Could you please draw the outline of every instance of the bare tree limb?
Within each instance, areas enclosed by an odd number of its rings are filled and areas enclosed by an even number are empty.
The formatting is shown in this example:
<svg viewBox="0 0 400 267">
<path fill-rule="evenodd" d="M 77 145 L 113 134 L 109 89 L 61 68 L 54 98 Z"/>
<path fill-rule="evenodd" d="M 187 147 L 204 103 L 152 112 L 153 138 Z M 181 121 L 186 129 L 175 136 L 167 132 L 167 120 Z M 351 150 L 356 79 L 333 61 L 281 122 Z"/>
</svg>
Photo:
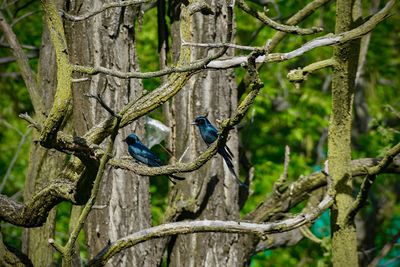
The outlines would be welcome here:
<svg viewBox="0 0 400 267">
<path fill-rule="evenodd" d="M 103 266 L 111 257 L 125 249 L 151 239 L 181 234 L 185 234 L 203 232 L 213 232 L 234 233 L 255 234 L 263 239 L 267 234 L 282 231 L 288 231 L 302 226 L 314 220 L 326 209 L 332 204 L 332 197 L 327 194 L 317 207 L 308 213 L 304 213 L 288 219 L 276 222 L 262 224 L 245 222 L 209 220 L 197 221 L 187 221 L 170 223 L 161 225 L 140 231 L 120 239 L 114 242 L 102 251 L 102 254 L 97 255 L 90 264 L 93 266 Z"/>
<path fill-rule="evenodd" d="M 357 39 L 366 34 L 375 28 L 377 24 L 384 20 L 388 15 L 395 2 L 394 0 L 390 0 L 385 7 L 360 26 L 352 30 L 338 34 L 329 34 L 319 38 L 317 38 L 290 52 L 282 53 L 272 53 L 258 57 L 255 63 L 279 62 L 288 60 L 302 55 L 307 52 L 319 47 L 334 45 L 347 42 L 352 40 Z M 131 78 L 137 78 L 144 79 L 163 76 L 173 73 L 181 73 L 191 71 L 196 71 L 207 68 L 216 69 L 224 69 L 233 68 L 242 65 L 246 65 L 248 60 L 249 56 L 239 56 L 226 59 L 222 59 L 216 60 L 209 57 L 189 64 L 185 66 L 167 68 L 162 70 L 142 73 L 143 72 L 123 72 L 109 69 L 99 66 L 92 67 L 88 66 L 73 65 L 74 72 L 75 71 L 92 75 L 100 73 L 126 79 Z M 215 44 L 216 48 L 224 45 L 220 44 Z M 228 41 L 225 45 L 225 47 L 231 46 Z M 195 44 L 197 45 L 207 45 L 209 44 Z"/>
<path fill-rule="evenodd" d="M 354 218 L 359 211 L 366 203 L 368 198 L 368 194 L 371 187 L 377 175 L 390 165 L 393 160 L 395 156 L 400 153 L 400 143 L 399 143 L 388 151 L 378 165 L 371 167 L 366 170 L 367 174 L 363 181 L 359 192 L 351 208 L 350 208 L 346 217 L 347 223 L 349 223 L 354 220 Z"/>
<path fill-rule="evenodd" d="M 312 73 L 317 70 L 328 67 L 332 66 L 336 63 L 334 61 L 331 57 L 330 59 L 323 60 L 321 61 L 315 62 L 303 68 L 295 69 L 291 70 L 287 75 L 287 79 L 288 78 L 290 82 L 299 83 L 300 83 L 307 79 L 308 75 Z"/>
<path fill-rule="evenodd" d="M 143 4 L 148 3 L 151 1 L 149 0 L 125 0 L 127 1 L 116 2 L 106 3 L 102 5 L 99 9 L 82 14 L 77 16 L 69 14 L 62 10 L 60 10 L 61 16 L 70 21 L 74 21 L 75 22 L 85 20 L 103 12 L 110 8 L 123 7 L 134 5 L 139 5 Z"/>
<path fill-rule="evenodd" d="M 244 216 L 244 219 L 257 222 L 268 221 L 276 215 L 287 211 L 287 210 L 303 200 L 307 197 L 308 193 L 322 186 L 326 185 L 326 176 L 321 172 L 317 172 L 308 176 L 302 177 L 288 186 L 288 189 L 280 196 L 273 195 L 266 198 L 256 209 Z M 367 159 L 351 160 L 351 176 L 353 177 L 366 175 L 369 172 L 376 170 L 375 167 L 379 165 L 382 159 L 374 158 L 365 158 Z M 385 173 L 400 173 L 400 157 L 398 152 L 392 163 L 385 168 L 387 169 L 379 169 Z M 396 146 L 390 150 L 397 148 Z"/>
<path fill-rule="evenodd" d="M 37 227 L 42 225 L 46 221 L 48 214 L 53 207 L 64 200 L 74 200 L 75 185 L 71 181 L 63 179 L 57 179 L 46 187 L 41 190 L 30 200 L 26 204 L 22 204 L 5 196 L 0 194 L 0 220 L 19 226 L 30 227 Z"/>
<path fill-rule="evenodd" d="M 276 182 L 274 184 L 273 189 L 274 193 L 279 195 L 281 194 L 280 190 L 280 186 L 282 186 L 285 182 L 287 178 L 290 159 L 290 148 L 287 144 L 285 147 L 284 170 L 283 171 L 283 172 Z"/>
<path fill-rule="evenodd" d="M 261 21 L 263 23 L 276 30 L 281 31 L 287 33 L 292 33 L 302 35 L 307 35 L 317 33 L 322 31 L 324 30 L 320 27 L 313 27 L 309 29 L 303 29 L 297 26 L 281 24 L 268 17 L 265 13 L 260 12 L 256 10 L 254 10 L 247 5 L 244 0 L 238 0 L 238 6 L 245 12 Z"/>
<path fill-rule="evenodd" d="M 10 56 L 8 57 L 4 57 L 0 58 L 0 64 L 7 64 L 18 60 L 16 59 L 18 58 Z M 34 50 L 27 53 L 26 52 L 26 57 L 29 59 L 37 58 L 39 54 L 38 55 L 38 51 Z"/>
<path fill-rule="evenodd" d="M 357 39 L 368 33 L 376 27 L 378 23 L 382 22 L 389 14 L 396 1 L 394 0 L 390 0 L 381 10 L 360 26 L 349 31 L 338 34 L 329 34 L 315 39 L 290 52 L 282 53 L 272 53 L 258 57 L 256 63 L 279 62 L 291 59 L 297 57 L 318 47 L 327 46 L 345 43 L 349 41 Z M 215 60 L 209 63 L 206 68 L 221 69 L 231 68 L 246 64 L 248 56 L 239 56 L 227 59 Z"/>
</svg>

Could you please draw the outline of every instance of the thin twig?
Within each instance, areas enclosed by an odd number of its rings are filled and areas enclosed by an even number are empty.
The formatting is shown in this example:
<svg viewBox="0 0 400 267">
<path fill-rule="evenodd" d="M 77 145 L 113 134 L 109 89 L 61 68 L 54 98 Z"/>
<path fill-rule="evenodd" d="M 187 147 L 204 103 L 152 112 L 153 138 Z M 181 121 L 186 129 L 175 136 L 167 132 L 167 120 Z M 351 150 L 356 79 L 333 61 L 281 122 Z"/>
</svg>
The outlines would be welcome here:
<svg viewBox="0 0 400 267">
<path fill-rule="evenodd" d="M 90 98 L 93 98 L 108 112 L 114 117 L 121 119 L 122 117 L 118 114 L 105 103 L 103 99 L 102 99 L 100 94 L 95 95 L 89 94 L 84 95 Z"/>
<path fill-rule="evenodd" d="M 278 195 L 279 196 L 281 195 L 280 188 L 285 182 L 288 176 L 288 171 L 290 159 L 290 148 L 287 144 L 285 147 L 285 148 L 284 167 L 283 172 L 276 182 L 275 182 L 273 187 L 274 189 L 274 193 Z"/>
<path fill-rule="evenodd" d="M 112 8 L 121 7 L 144 4 L 150 2 L 150 0 L 126 0 L 128 1 L 115 2 L 103 4 L 99 9 L 92 11 L 90 11 L 84 14 L 78 15 L 77 16 L 69 14 L 62 10 L 60 10 L 61 16 L 68 20 L 73 21 L 75 22 L 84 20 L 103 12 L 108 9 Z"/>
<path fill-rule="evenodd" d="M 309 29 L 303 29 L 297 26 L 287 25 L 281 24 L 268 17 L 265 13 L 260 12 L 256 10 L 254 10 L 247 5 L 244 0 L 238 0 L 238 6 L 247 13 L 261 21 L 263 23 L 276 30 L 281 31 L 287 33 L 292 33 L 302 35 L 307 35 L 316 33 L 320 32 L 324 29 L 320 27 L 313 27 Z"/>
<path fill-rule="evenodd" d="M 31 117 L 27 114 L 29 113 L 23 113 L 19 115 L 19 118 L 23 119 L 29 123 L 31 124 L 29 125 L 33 127 L 40 132 L 42 129 L 42 128 L 41 124 L 40 124 Z"/>
<path fill-rule="evenodd" d="M 0 185 L 0 193 L 2 192 L 6 183 L 6 182 L 10 176 L 12 170 L 18 158 L 19 152 L 20 152 L 22 147 L 26 140 L 26 137 L 30 134 L 31 130 L 30 128 L 22 135 L 15 152 L 13 157 L 8 167 L 5 175 Z"/>
</svg>

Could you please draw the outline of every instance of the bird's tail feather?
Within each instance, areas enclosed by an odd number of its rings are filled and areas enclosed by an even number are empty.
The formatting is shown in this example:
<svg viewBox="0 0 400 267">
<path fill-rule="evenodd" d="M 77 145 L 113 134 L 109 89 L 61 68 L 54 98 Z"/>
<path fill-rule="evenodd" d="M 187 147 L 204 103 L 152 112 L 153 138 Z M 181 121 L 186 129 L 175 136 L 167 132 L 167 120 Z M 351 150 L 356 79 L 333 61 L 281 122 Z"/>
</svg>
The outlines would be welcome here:
<svg viewBox="0 0 400 267">
<path fill-rule="evenodd" d="M 224 160 L 228 167 L 231 173 L 234 177 L 237 182 L 240 186 L 248 187 L 247 185 L 241 182 L 236 173 L 234 169 L 234 166 L 232 162 L 232 152 L 228 149 L 223 148 L 218 151 L 220 155 L 224 158 Z"/>
</svg>

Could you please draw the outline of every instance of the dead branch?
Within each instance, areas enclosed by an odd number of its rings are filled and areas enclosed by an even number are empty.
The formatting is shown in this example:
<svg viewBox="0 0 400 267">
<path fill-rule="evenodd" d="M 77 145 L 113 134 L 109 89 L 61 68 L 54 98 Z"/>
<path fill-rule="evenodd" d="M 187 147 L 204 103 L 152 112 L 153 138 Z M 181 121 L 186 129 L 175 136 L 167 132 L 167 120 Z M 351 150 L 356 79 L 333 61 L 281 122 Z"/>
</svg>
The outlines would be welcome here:
<svg viewBox="0 0 400 267">
<path fill-rule="evenodd" d="M 254 10 L 247 5 L 244 0 L 238 0 L 238 6 L 244 11 L 250 15 L 256 18 L 263 23 L 276 30 L 287 33 L 292 33 L 300 35 L 307 35 L 317 33 L 322 31 L 323 29 L 320 27 L 313 27 L 309 29 L 304 29 L 297 26 L 287 25 L 281 24 L 268 17 L 265 13 L 260 12 L 256 10 Z"/>
</svg>

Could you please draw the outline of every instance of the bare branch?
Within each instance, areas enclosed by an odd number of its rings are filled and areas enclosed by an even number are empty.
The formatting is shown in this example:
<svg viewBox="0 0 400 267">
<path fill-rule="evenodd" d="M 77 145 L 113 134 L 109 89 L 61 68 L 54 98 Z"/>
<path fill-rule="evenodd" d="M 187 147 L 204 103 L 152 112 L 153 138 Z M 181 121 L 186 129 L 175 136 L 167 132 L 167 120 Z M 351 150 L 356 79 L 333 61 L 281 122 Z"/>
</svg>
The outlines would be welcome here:
<svg viewBox="0 0 400 267">
<path fill-rule="evenodd" d="M 6 57 L 0 58 L 0 64 L 7 64 L 18 60 L 17 58 L 10 56 L 8 57 Z M 38 56 L 39 55 L 37 50 L 34 50 L 27 53 L 26 52 L 26 57 L 29 59 L 37 58 Z"/>
<path fill-rule="evenodd" d="M 36 121 L 26 113 L 24 113 L 19 115 L 20 118 L 23 119 L 29 123 L 31 124 L 28 126 L 31 126 L 38 130 L 40 132 L 42 130 L 42 126 Z"/>
<path fill-rule="evenodd" d="M 273 188 L 274 192 L 274 193 L 279 195 L 281 194 L 280 190 L 280 186 L 282 186 L 285 182 L 287 178 L 288 174 L 288 170 L 290 159 L 290 148 L 287 144 L 285 147 L 285 148 L 284 169 L 282 174 L 279 178 L 274 184 Z"/>
<path fill-rule="evenodd" d="M 291 59 L 302 55 L 318 47 L 327 46 L 345 43 L 352 40 L 357 39 L 366 34 L 375 28 L 377 24 L 381 22 L 388 16 L 391 9 L 395 5 L 395 0 L 390 0 L 384 8 L 383 8 L 362 25 L 349 31 L 338 34 L 329 34 L 319 38 L 317 38 L 290 52 L 284 53 L 272 53 L 258 57 L 256 63 L 279 62 Z M 231 68 L 246 64 L 248 56 L 240 56 L 227 59 L 215 60 L 209 63 L 206 67 L 216 69 L 224 69 Z"/>
<path fill-rule="evenodd" d="M 90 98 L 94 98 L 102 107 L 114 117 L 121 119 L 122 117 L 119 115 L 108 106 L 101 97 L 100 94 L 95 95 L 89 94 L 85 95 Z"/>
<path fill-rule="evenodd" d="M 377 175 L 390 165 L 395 156 L 400 153 L 400 143 L 399 143 L 388 151 L 378 165 L 371 167 L 366 170 L 367 174 L 363 181 L 359 192 L 355 200 L 346 217 L 346 224 L 354 220 L 354 218 L 358 212 L 366 203 L 368 198 L 368 194 L 373 183 Z"/>
<path fill-rule="evenodd" d="M 330 59 L 315 62 L 303 68 L 296 69 L 292 70 L 287 74 L 287 78 L 288 78 L 290 82 L 299 83 L 300 83 L 307 79 L 308 75 L 312 73 L 317 70 L 324 68 L 329 67 L 334 65 L 334 61 L 331 57 Z"/>
<path fill-rule="evenodd" d="M 195 221 L 187 221 L 170 223 L 161 225 L 140 231 L 120 239 L 116 241 L 109 246 L 93 259 L 90 265 L 95 266 L 102 266 L 112 257 L 123 250 L 136 245 L 145 241 L 157 238 L 181 234 L 185 234 L 203 232 L 243 233 L 244 234 L 255 234 L 263 238 L 268 234 L 280 231 L 288 231 L 302 226 L 314 220 L 326 209 L 332 204 L 332 197 L 328 195 L 326 196 L 317 207 L 308 213 L 304 213 L 288 219 L 276 222 L 262 224 L 245 222 L 209 220 Z"/>
<path fill-rule="evenodd" d="M 84 20 L 92 17 L 107 10 L 108 9 L 118 7 L 122 7 L 134 5 L 139 5 L 143 4 L 148 3 L 151 1 L 149 0 L 125 0 L 127 1 L 115 2 L 114 2 L 103 4 L 103 6 L 96 10 L 85 13 L 77 16 L 69 14 L 62 10 L 60 10 L 61 16 L 70 21 L 75 21 L 75 22 Z"/>
<path fill-rule="evenodd" d="M 285 212 L 292 207 L 305 199 L 310 192 L 327 184 L 327 176 L 321 172 L 317 172 L 310 175 L 302 177 L 297 180 L 288 186 L 289 190 L 287 190 L 280 196 L 273 195 L 268 197 L 253 211 L 247 214 L 243 219 L 259 222 L 270 220 L 274 215 Z M 366 159 L 351 160 L 351 176 L 353 177 L 366 175 L 370 171 L 372 172 L 376 166 L 380 165 L 383 159 L 373 158 L 364 158 Z M 385 173 L 400 173 L 400 162 L 399 153 L 397 153 L 397 157 L 393 160 L 392 164 L 388 165 L 385 169 L 379 169 Z"/>
<path fill-rule="evenodd" d="M 288 33 L 292 33 L 302 35 L 307 35 L 317 33 L 322 31 L 323 29 L 320 27 L 313 27 L 309 29 L 303 29 L 297 26 L 287 25 L 281 24 L 268 17 L 266 14 L 252 9 L 246 4 L 244 0 L 238 0 L 238 6 L 247 13 L 261 21 L 263 23 L 276 30 Z"/>
<path fill-rule="evenodd" d="M 49 212 L 52 208 L 64 200 L 74 200 L 75 185 L 71 181 L 64 179 L 57 179 L 37 193 L 36 193 L 34 197 L 25 204 L 19 203 L 12 199 L 0 194 L 0 220 L 19 226 L 28 227 L 37 227 L 45 223 Z"/>
</svg>

